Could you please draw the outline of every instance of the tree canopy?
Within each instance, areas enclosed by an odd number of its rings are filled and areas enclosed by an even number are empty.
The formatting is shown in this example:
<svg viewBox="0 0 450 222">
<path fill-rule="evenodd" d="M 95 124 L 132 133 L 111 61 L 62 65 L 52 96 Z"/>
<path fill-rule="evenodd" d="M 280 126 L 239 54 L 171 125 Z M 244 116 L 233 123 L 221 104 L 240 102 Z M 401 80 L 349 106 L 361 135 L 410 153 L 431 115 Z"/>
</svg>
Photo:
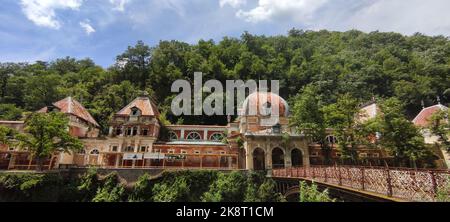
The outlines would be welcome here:
<svg viewBox="0 0 450 222">
<path fill-rule="evenodd" d="M 84 104 L 107 132 L 106 125 L 112 113 L 131 100 L 137 90 L 147 90 L 171 122 L 176 123 L 179 117 L 171 115 L 169 108 L 174 94 L 170 92 L 170 86 L 177 78 L 192 81 L 194 71 L 204 72 L 204 79 L 216 79 L 224 83 L 228 79 L 255 79 L 280 80 L 280 95 L 287 99 L 293 98 L 306 86 L 313 87 L 318 100 L 326 106 L 337 102 L 339 95 L 348 94 L 360 102 L 366 102 L 373 97 L 384 98 L 396 97 L 405 104 L 407 118 L 411 118 L 421 110 L 421 100 L 427 105 L 435 104 L 436 95 L 440 95 L 444 103 L 450 102 L 450 40 L 442 36 L 429 37 L 418 33 L 408 37 L 397 33 L 383 33 L 379 32 L 365 33 L 355 30 L 345 32 L 317 31 L 307 31 L 293 29 L 283 36 L 259 36 L 246 32 L 239 38 L 225 37 L 218 42 L 211 40 L 199 40 L 197 44 L 189 44 L 178 41 L 160 41 L 156 46 L 148 46 L 141 40 L 116 57 L 116 64 L 106 69 L 98 66 L 89 58 L 80 60 L 69 57 L 48 61 L 38 61 L 33 64 L 21 63 L 0 63 L 0 103 L 13 105 L 26 111 L 34 111 L 44 106 L 70 95 Z M 225 124 L 228 119 L 224 116 L 216 116 L 212 118 L 207 116 L 182 116 L 183 122 L 187 124 Z"/>
</svg>

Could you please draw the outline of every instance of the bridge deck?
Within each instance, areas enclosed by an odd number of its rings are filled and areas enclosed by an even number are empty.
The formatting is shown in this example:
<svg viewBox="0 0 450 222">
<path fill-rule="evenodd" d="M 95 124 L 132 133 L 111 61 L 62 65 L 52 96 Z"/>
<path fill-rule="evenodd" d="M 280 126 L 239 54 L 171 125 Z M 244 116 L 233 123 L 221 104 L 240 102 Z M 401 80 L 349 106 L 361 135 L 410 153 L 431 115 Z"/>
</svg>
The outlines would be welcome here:
<svg viewBox="0 0 450 222">
<path fill-rule="evenodd" d="M 325 186 L 362 194 L 392 201 L 435 201 L 436 195 L 438 191 L 445 188 L 450 185 L 450 171 L 428 170 L 419 170 L 391 168 L 373 168 L 361 167 L 341 166 L 337 167 L 333 166 L 320 166 L 318 167 L 296 168 L 276 169 L 272 171 L 272 177 L 280 179 L 293 179 L 311 181 Z"/>
</svg>

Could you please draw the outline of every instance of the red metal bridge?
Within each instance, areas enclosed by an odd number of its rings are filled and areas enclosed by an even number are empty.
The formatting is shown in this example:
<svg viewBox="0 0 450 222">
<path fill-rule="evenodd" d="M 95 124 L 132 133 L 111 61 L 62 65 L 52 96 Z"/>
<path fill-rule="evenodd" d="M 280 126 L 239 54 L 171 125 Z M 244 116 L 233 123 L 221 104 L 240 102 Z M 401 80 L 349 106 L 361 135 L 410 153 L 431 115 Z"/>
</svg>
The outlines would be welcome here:
<svg viewBox="0 0 450 222">
<path fill-rule="evenodd" d="M 312 166 L 309 167 L 274 169 L 271 176 L 277 179 L 294 179 L 307 180 L 335 187 L 353 190 L 355 192 L 368 193 L 376 196 L 408 201 L 421 201 L 425 202 L 432 201 L 436 201 L 437 192 L 441 192 L 448 188 L 450 184 L 450 171 L 446 170 L 422 170 L 398 168 L 357 167 L 353 166 Z"/>
</svg>

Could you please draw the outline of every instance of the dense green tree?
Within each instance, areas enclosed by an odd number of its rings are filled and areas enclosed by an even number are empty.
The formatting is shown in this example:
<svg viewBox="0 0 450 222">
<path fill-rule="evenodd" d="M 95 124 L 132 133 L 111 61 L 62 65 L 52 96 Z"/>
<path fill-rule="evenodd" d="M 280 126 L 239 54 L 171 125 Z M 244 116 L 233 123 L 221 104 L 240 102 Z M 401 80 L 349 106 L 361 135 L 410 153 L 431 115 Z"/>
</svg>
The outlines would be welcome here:
<svg viewBox="0 0 450 222">
<path fill-rule="evenodd" d="M 330 197 L 328 191 L 328 190 L 323 191 L 319 191 L 317 185 L 313 183 L 312 185 L 307 185 L 304 181 L 300 182 L 300 188 L 299 193 L 300 191 L 300 197 L 299 201 L 302 202 L 335 202 L 335 200 Z"/>
<path fill-rule="evenodd" d="M 99 187 L 95 196 L 92 200 L 92 202 L 118 202 L 125 201 L 126 199 L 126 192 L 125 187 L 124 185 L 120 183 L 119 178 L 116 172 L 113 172 L 109 174 L 103 179 L 103 184 Z"/>
<path fill-rule="evenodd" d="M 42 160 L 52 155 L 56 152 L 64 152 L 77 151 L 83 148 L 83 145 L 79 139 L 70 135 L 68 131 L 68 119 L 63 113 L 55 112 L 48 113 L 35 113 L 28 117 L 25 123 L 24 133 L 19 134 L 14 137 L 18 140 L 18 144 L 21 149 L 26 149 L 37 160 L 38 170 L 42 170 L 43 163 Z"/>
<path fill-rule="evenodd" d="M 25 86 L 25 95 L 24 99 L 27 105 L 28 110 L 35 111 L 43 107 L 50 105 L 54 102 L 61 98 L 58 90 L 58 86 L 62 83 L 61 82 L 60 76 L 53 74 L 37 76 L 28 77 Z"/>
<path fill-rule="evenodd" d="M 0 146 L 1 144 L 5 144 L 7 145 L 11 144 L 11 139 L 14 138 L 17 133 L 16 131 L 10 128 L 2 126 L 0 126 Z"/>
<path fill-rule="evenodd" d="M 441 110 L 432 115 L 430 119 L 430 127 L 429 127 L 432 134 L 436 135 L 438 137 L 438 141 L 442 144 L 442 147 L 445 151 L 450 152 L 450 123 L 449 119 L 450 113 L 450 109 L 446 109 L 448 110 Z"/>
<path fill-rule="evenodd" d="M 173 183 L 171 184 L 165 183 L 161 183 L 155 184 L 155 185 L 152 190 L 153 195 L 153 201 L 158 202 L 184 202 L 188 200 L 188 197 L 190 190 L 189 184 L 187 183 L 186 178 L 182 177 L 176 177 Z"/>
<path fill-rule="evenodd" d="M 395 158 L 396 165 L 403 166 L 417 167 L 417 161 L 424 161 L 430 158 L 431 153 L 425 146 L 423 137 L 418 128 L 404 116 L 404 104 L 396 98 L 390 98 L 380 103 L 380 108 L 381 114 L 379 115 L 373 120 L 375 125 L 376 132 L 379 132 L 381 136 L 379 142 L 383 148 L 387 149 Z"/>
<path fill-rule="evenodd" d="M 20 120 L 22 117 L 22 109 L 18 108 L 13 104 L 0 104 L 0 120 Z"/>
<path fill-rule="evenodd" d="M 327 133 L 327 126 L 326 126 L 324 114 L 320 106 L 319 99 L 317 98 L 317 94 L 311 84 L 303 89 L 302 93 L 293 98 L 292 116 L 290 122 L 296 128 L 301 132 L 308 136 L 311 141 L 315 141 L 320 145 L 325 158 L 325 164 L 329 163 L 331 156 L 331 147 L 326 139 Z"/>
<path fill-rule="evenodd" d="M 238 202 L 242 201 L 246 191 L 246 179 L 242 173 L 236 171 L 228 174 L 223 173 L 219 173 L 217 179 L 210 185 L 210 189 L 202 195 L 202 200 L 206 202 Z"/>
<path fill-rule="evenodd" d="M 77 195 L 78 201 L 83 202 L 90 202 L 96 195 L 97 191 L 99 188 L 101 184 L 101 182 L 98 178 L 98 171 L 94 168 L 89 168 L 87 172 L 82 175 L 77 186 L 77 193 L 80 195 Z"/>
<path fill-rule="evenodd" d="M 247 32 L 238 38 L 224 37 L 221 41 L 201 40 L 194 45 L 178 41 L 160 41 L 156 46 L 148 46 L 141 40 L 117 56 L 115 65 L 107 69 L 97 66 L 89 59 L 62 58 L 51 61 L 38 61 L 32 64 L 22 63 L 0 63 L 0 104 L 12 104 L 26 111 L 34 111 L 67 96 L 72 96 L 83 103 L 102 126 L 106 126 L 113 112 L 117 111 L 123 103 L 126 92 L 117 89 L 125 80 L 131 84 L 129 91 L 147 90 L 152 93 L 153 98 L 160 108 L 167 113 L 167 119 L 175 123 L 181 118 L 185 124 L 225 124 L 226 118 L 219 116 L 204 118 L 177 117 L 170 113 L 170 104 L 175 94 L 169 91 L 174 80 L 183 79 L 193 82 L 193 72 L 200 71 L 204 72 L 204 80 L 217 79 L 223 83 L 228 79 L 257 79 L 280 80 L 280 95 L 292 101 L 306 85 L 313 86 L 317 99 L 321 102 L 320 106 L 326 106 L 337 102 L 339 95 L 347 94 L 361 102 L 365 102 L 374 97 L 381 98 L 398 97 L 405 105 L 407 118 L 410 119 L 420 111 L 422 99 L 426 104 L 433 104 L 436 96 L 440 95 L 445 105 L 450 101 L 450 40 L 443 36 L 426 36 L 419 33 L 409 36 L 393 33 L 372 32 L 368 33 L 352 30 L 346 32 L 314 31 L 292 29 L 286 36 L 259 36 Z"/>
<path fill-rule="evenodd" d="M 129 196 L 128 200 L 131 202 L 144 202 L 144 201 L 148 202 L 152 200 L 152 196 L 153 196 L 151 183 L 150 181 L 151 177 L 146 172 L 144 175 L 140 176 L 138 180 L 135 184 L 132 192 Z"/>
<path fill-rule="evenodd" d="M 341 158 L 345 161 L 350 160 L 352 164 L 356 164 L 358 156 L 357 157 L 356 149 L 359 143 L 358 138 L 359 138 L 358 133 L 359 132 L 358 128 L 360 128 L 358 119 L 360 116 L 359 105 L 358 101 L 350 96 L 350 94 L 346 94 L 339 97 L 336 103 L 326 106 L 322 110 L 324 113 L 324 118 L 327 125 L 332 128 L 337 140 L 338 147 L 341 152 Z"/>
<path fill-rule="evenodd" d="M 142 41 L 138 41 L 134 47 L 129 46 L 127 50 L 122 54 L 116 57 L 117 62 L 114 70 L 117 74 L 117 81 L 123 81 L 127 80 L 136 85 L 136 86 L 145 87 L 146 85 L 146 81 L 150 76 L 150 64 L 152 57 L 152 49 Z"/>
</svg>

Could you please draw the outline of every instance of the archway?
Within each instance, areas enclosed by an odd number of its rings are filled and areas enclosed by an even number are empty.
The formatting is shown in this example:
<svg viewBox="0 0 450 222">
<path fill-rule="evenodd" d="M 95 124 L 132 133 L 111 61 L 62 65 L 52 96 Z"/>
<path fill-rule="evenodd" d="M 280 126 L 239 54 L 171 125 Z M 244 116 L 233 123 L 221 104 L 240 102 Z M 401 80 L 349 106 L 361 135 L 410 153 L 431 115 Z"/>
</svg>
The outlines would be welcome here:
<svg viewBox="0 0 450 222">
<path fill-rule="evenodd" d="M 256 148 L 253 152 L 253 169 L 256 170 L 265 170 L 265 151 L 260 148 Z"/>
<path fill-rule="evenodd" d="M 272 151 L 272 168 L 274 169 L 279 168 L 283 168 L 285 167 L 284 160 L 284 153 L 282 149 L 280 148 L 274 148 Z"/>
<path fill-rule="evenodd" d="M 296 148 L 291 151 L 291 162 L 293 167 L 299 167 L 303 166 L 303 156 L 302 151 Z"/>
</svg>

